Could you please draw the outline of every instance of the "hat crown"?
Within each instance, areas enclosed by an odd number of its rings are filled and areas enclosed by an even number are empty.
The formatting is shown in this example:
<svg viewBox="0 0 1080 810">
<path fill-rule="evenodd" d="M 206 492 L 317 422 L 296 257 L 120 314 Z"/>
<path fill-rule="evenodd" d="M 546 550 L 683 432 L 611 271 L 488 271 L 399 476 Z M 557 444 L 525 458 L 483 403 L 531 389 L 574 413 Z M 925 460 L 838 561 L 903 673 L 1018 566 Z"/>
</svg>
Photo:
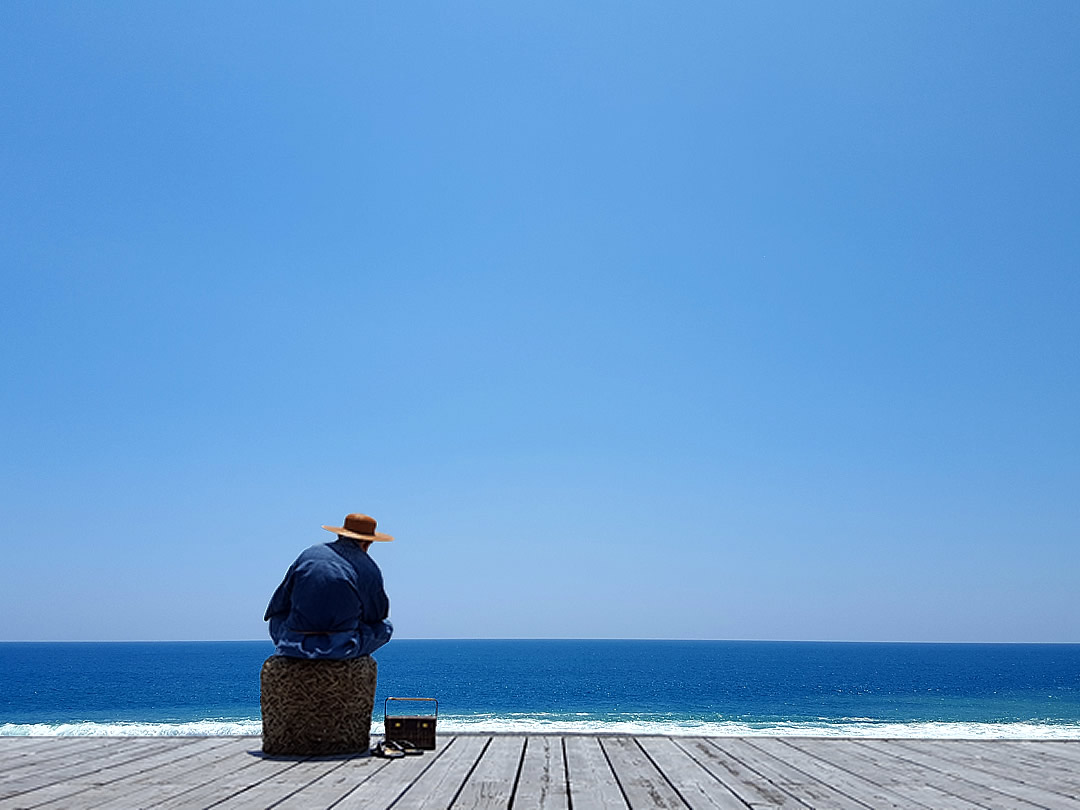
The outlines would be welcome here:
<svg viewBox="0 0 1080 810">
<path fill-rule="evenodd" d="M 346 516 L 344 523 L 344 528 L 350 531 L 358 534 L 371 535 L 375 533 L 376 525 L 376 520 L 368 515 L 354 513 Z"/>
</svg>

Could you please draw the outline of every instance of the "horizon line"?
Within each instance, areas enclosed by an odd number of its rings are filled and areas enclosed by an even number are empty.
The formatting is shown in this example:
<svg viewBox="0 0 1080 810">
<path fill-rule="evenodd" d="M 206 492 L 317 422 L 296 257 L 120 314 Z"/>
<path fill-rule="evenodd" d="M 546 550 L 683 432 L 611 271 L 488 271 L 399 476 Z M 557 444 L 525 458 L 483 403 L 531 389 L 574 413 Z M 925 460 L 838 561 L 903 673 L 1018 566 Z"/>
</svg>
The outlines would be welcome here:
<svg viewBox="0 0 1080 810">
<path fill-rule="evenodd" d="M 1079 645 L 1080 641 L 972 641 L 885 639 L 819 639 L 701 638 L 619 637 L 404 637 L 390 640 L 404 641 L 552 641 L 615 642 L 619 641 L 640 642 L 689 642 L 825 644 L 957 644 L 980 645 Z M 113 644 L 131 643 L 135 644 L 232 643 L 259 643 L 274 644 L 269 638 L 209 639 L 0 639 L 0 644 Z"/>
</svg>

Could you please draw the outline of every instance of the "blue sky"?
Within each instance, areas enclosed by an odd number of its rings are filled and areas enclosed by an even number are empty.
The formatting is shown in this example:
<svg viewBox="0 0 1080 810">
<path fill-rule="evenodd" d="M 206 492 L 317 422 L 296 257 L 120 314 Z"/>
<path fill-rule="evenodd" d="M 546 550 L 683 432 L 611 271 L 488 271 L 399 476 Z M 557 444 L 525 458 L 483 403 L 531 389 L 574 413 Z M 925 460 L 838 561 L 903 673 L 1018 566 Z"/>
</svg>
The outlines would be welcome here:
<svg viewBox="0 0 1080 810">
<path fill-rule="evenodd" d="M 0 9 L 0 536 L 0 639 L 260 639 L 264 605 L 293 557 L 349 511 L 369 511 L 398 542 L 377 548 L 400 637 L 597 637 L 1080 642 L 1080 103 L 1080 7 L 1073 3 L 461 3 L 191 4 L 5 2 Z"/>
</svg>

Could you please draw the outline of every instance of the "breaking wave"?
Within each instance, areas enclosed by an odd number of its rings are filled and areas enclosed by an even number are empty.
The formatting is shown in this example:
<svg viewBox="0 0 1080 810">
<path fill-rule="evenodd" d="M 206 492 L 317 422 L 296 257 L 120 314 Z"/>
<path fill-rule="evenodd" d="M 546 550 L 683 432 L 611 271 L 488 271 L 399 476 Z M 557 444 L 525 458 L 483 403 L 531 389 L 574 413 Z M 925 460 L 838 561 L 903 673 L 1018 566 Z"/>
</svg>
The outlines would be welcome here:
<svg viewBox="0 0 1080 810">
<path fill-rule="evenodd" d="M 438 720 L 439 733 L 600 734 L 694 736 L 770 736 L 970 739 L 1080 739 L 1080 724 L 1044 722 L 977 723 L 973 722 L 925 722 L 903 723 L 874 721 L 866 718 L 853 718 L 840 721 L 785 721 L 761 722 L 635 719 L 603 719 L 592 716 L 569 718 L 565 715 L 540 714 L 500 715 L 440 715 Z M 70 722 L 61 723 L 0 724 L 0 736 L 255 736 L 261 734 L 261 721 L 257 719 L 211 719 L 186 722 Z M 374 720 L 371 733 L 381 735 L 383 730 L 381 720 Z"/>
</svg>

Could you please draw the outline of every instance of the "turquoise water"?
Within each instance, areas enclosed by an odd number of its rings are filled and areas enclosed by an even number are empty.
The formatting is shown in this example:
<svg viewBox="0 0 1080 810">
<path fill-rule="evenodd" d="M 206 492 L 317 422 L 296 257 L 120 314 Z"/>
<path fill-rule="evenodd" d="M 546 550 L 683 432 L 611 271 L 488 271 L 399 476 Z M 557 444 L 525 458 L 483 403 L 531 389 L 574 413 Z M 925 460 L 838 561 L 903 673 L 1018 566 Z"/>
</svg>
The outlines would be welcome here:
<svg viewBox="0 0 1080 810">
<path fill-rule="evenodd" d="M 981 645 L 694 641 L 394 640 L 379 652 L 379 706 L 386 695 L 438 697 L 441 730 L 512 731 L 609 731 L 714 734 L 774 733 L 927 736 L 1080 737 L 1080 645 Z M 0 643 L 0 734 L 189 733 L 226 734 L 259 732 L 259 666 L 272 649 L 270 642 L 196 642 L 188 643 Z"/>
</svg>

